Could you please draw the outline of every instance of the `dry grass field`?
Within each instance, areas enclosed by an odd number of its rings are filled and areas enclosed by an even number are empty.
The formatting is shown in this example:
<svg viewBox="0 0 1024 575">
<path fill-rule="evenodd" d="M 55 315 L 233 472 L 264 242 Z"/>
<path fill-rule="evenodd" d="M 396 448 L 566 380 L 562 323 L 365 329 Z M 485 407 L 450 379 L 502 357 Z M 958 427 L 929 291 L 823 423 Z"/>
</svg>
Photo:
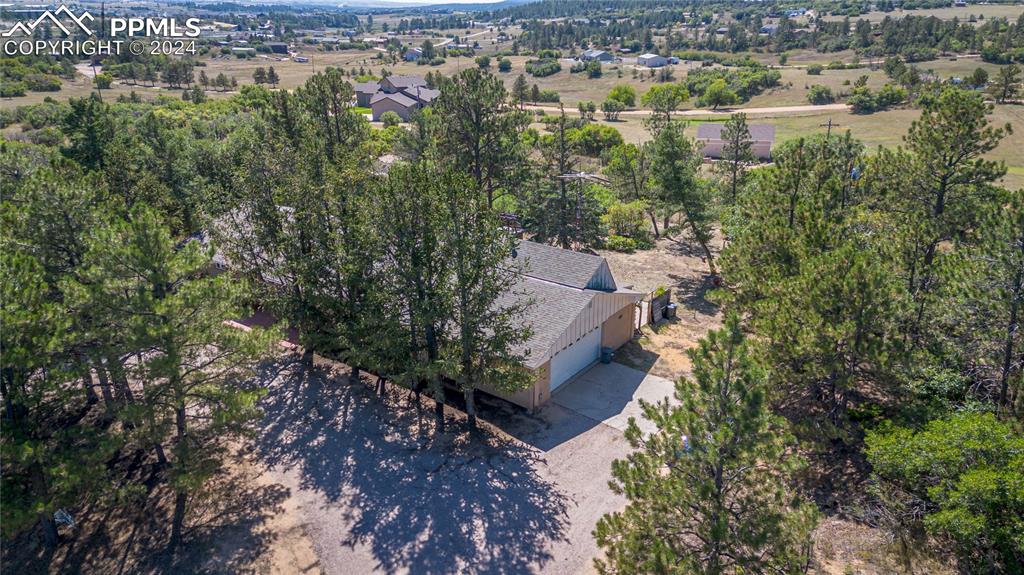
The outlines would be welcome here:
<svg viewBox="0 0 1024 575">
<path fill-rule="evenodd" d="M 906 16 L 933 16 L 945 20 L 958 18 L 962 21 L 967 21 L 971 15 L 980 15 L 987 19 L 992 18 L 1000 18 L 1015 19 L 1024 13 L 1024 5 L 1020 4 L 1013 5 L 997 4 L 982 5 L 978 4 L 973 4 L 965 7 L 954 7 L 950 6 L 941 8 L 914 10 L 907 10 L 897 9 L 891 12 L 874 11 L 864 14 L 857 18 L 851 18 L 852 22 L 859 18 L 877 22 L 882 21 L 885 17 L 898 18 Z M 838 21 L 844 17 L 826 15 L 822 19 Z"/>
</svg>

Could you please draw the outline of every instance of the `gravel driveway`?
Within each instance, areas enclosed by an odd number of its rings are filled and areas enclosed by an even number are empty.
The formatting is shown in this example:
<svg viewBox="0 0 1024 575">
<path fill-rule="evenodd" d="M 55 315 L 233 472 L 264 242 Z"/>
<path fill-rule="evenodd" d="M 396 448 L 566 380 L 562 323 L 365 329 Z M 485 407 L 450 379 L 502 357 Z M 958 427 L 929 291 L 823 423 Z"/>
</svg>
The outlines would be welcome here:
<svg viewBox="0 0 1024 575">
<path fill-rule="evenodd" d="M 534 415 L 492 398 L 480 398 L 481 417 L 489 422 L 476 438 L 470 438 L 452 413 L 449 434 L 437 438 L 433 432 L 432 405 L 425 398 L 419 410 L 407 391 L 394 391 L 384 400 L 373 396 L 371 384 L 348 386 L 347 372 L 328 362 L 307 370 L 295 361 L 264 373 L 269 392 L 262 405 L 267 416 L 254 450 L 276 481 L 289 488 L 298 522 L 314 546 L 322 571 L 331 574 L 388 573 L 434 574 L 447 573 L 542 573 L 565 574 L 593 572 L 592 559 L 599 553 L 590 533 L 602 514 L 622 508 L 626 502 L 608 489 L 611 462 L 630 451 L 620 430 L 563 405 L 556 399 Z"/>
</svg>

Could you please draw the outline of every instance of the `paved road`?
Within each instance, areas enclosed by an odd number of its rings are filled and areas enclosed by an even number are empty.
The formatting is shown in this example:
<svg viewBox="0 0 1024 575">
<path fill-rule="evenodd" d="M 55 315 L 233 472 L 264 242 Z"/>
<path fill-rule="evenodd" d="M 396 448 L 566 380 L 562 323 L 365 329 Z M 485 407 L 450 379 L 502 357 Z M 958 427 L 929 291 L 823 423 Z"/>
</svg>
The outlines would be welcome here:
<svg viewBox="0 0 1024 575">
<path fill-rule="evenodd" d="M 535 415 L 496 399 L 481 398 L 480 413 L 489 424 L 482 437 L 469 442 L 463 432 L 439 441 L 430 430 L 418 435 L 421 420 L 429 428 L 433 408 L 426 400 L 418 413 L 402 392 L 383 403 L 373 395 L 370 384 L 348 386 L 345 372 L 327 363 L 308 370 L 294 363 L 264 373 L 269 392 L 262 404 L 266 416 L 255 452 L 270 469 L 272 478 L 289 489 L 298 521 L 312 543 L 324 571 L 329 574 L 393 573 L 428 574 L 461 573 L 540 573 L 562 575 L 593 572 L 592 560 L 599 552 L 591 533 L 601 515 L 622 508 L 626 502 L 607 488 L 612 460 L 624 457 L 630 450 L 611 411 L 630 408 L 645 391 L 645 374 L 617 364 L 596 367 L 583 379 L 569 384 Z M 608 400 L 589 405 L 573 399 L 584 392 L 588 381 L 604 389 L 596 394 Z"/>
</svg>

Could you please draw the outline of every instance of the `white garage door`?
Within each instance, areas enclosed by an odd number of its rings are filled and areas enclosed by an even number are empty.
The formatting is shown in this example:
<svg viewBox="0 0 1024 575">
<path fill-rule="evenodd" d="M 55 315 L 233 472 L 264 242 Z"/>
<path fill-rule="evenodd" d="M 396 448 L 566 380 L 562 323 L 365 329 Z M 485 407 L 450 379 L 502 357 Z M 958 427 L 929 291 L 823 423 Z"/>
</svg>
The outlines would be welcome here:
<svg viewBox="0 0 1024 575">
<path fill-rule="evenodd" d="M 550 388 L 552 392 L 585 367 L 598 360 L 600 352 L 601 328 L 598 327 L 554 356 L 551 361 L 551 384 Z"/>
</svg>

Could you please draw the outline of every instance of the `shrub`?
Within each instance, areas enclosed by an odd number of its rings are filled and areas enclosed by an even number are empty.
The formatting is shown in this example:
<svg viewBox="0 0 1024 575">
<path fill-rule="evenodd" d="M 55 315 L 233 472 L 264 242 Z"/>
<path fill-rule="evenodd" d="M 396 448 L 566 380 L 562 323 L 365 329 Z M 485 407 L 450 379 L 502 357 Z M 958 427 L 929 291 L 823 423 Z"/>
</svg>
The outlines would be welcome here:
<svg viewBox="0 0 1024 575">
<path fill-rule="evenodd" d="M 539 60 L 528 60 L 525 65 L 525 68 L 528 73 L 535 77 L 544 77 L 552 75 L 561 71 L 561 65 L 557 60 L 551 59 L 543 59 Z"/>
<path fill-rule="evenodd" d="M 647 221 L 643 201 L 634 201 L 627 203 L 619 203 L 612 205 L 602 217 L 602 221 L 608 229 L 610 235 L 626 237 L 641 243 L 648 241 Z"/>
<path fill-rule="evenodd" d="M 55 147 L 61 145 L 64 140 L 63 132 L 58 128 L 53 126 L 49 126 L 38 130 L 35 130 L 29 133 L 29 141 L 35 144 L 50 146 Z"/>
<path fill-rule="evenodd" d="M 632 238 L 615 235 L 609 235 L 605 240 L 604 244 L 607 249 L 620 252 L 631 253 L 637 249 L 637 242 Z"/>
<path fill-rule="evenodd" d="M 540 90 L 536 95 L 535 101 L 539 103 L 555 103 L 560 102 L 560 95 L 557 91 L 553 90 Z"/>
<path fill-rule="evenodd" d="M 28 90 L 36 92 L 46 92 L 59 91 L 61 88 L 61 81 L 59 77 L 49 74 L 30 74 L 25 77 L 25 83 Z"/>
<path fill-rule="evenodd" d="M 112 84 L 113 78 L 110 74 L 106 73 L 100 73 L 95 76 L 94 81 L 97 88 L 102 89 L 109 89 Z"/>
<path fill-rule="evenodd" d="M 625 105 L 620 101 L 609 98 L 602 103 L 601 109 L 607 121 L 612 121 L 617 120 L 621 112 L 625 109 Z"/>
<path fill-rule="evenodd" d="M 396 112 L 392 111 L 388 111 L 383 113 L 380 117 L 380 121 L 383 123 L 384 127 L 389 127 L 396 126 L 401 123 L 402 119 Z"/>
<path fill-rule="evenodd" d="M 4 80 L 5 81 L 0 82 L 0 97 L 7 98 L 25 96 L 27 88 L 25 82 Z"/>
<path fill-rule="evenodd" d="M 476 58 L 475 57 L 475 61 L 479 68 L 486 69 L 490 67 L 491 61 L 490 56 L 483 55 Z"/>
<path fill-rule="evenodd" d="M 620 102 L 626 107 L 634 107 L 636 104 L 636 91 L 633 86 L 626 84 L 619 84 L 612 88 L 608 95 L 608 99 Z"/>
<path fill-rule="evenodd" d="M 570 140 L 581 154 L 595 157 L 600 156 L 603 152 L 623 143 L 623 139 L 618 130 L 610 126 L 591 123 L 576 130 L 570 134 Z"/>
<path fill-rule="evenodd" d="M 512 63 L 510 59 L 504 57 L 499 60 L 498 67 L 499 72 L 507 72 L 511 71 L 512 67 Z"/>
<path fill-rule="evenodd" d="M 591 61 L 586 67 L 587 77 L 593 79 L 600 78 L 602 75 L 602 67 L 599 61 Z"/>
<path fill-rule="evenodd" d="M 921 430 L 886 425 L 867 433 L 865 453 L 876 474 L 881 502 L 900 522 L 892 527 L 903 529 L 924 526 L 931 535 L 946 537 L 953 542 L 967 572 L 1010 572 L 1022 557 L 1021 518 L 1024 514 L 1024 439 L 1011 425 L 1001 421 L 990 413 L 961 412 L 928 422 Z M 923 510 L 923 521 L 921 516 L 908 510 Z"/>
<path fill-rule="evenodd" d="M 807 66 L 806 70 L 808 75 L 821 75 L 824 68 L 819 64 L 812 64 Z"/>
<path fill-rule="evenodd" d="M 433 66 L 437 66 L 441 65 L 445 63 L 445 58 L 441 57 L 435 57 L 431 59 L 430 58 L 429 65 Z"/>
<path fill-rule="evenodd" d="M 908 95 L 906 90 L 893 84 L 885 84 L 879 91 L 876 97 L 877 106 L 882 109 L 901 104 L 907 100 Z"/>
<path fill-rule="evenodd" d="M 713 85 L 722 86 L 715 81 L 722 80 L 725 84 L 725 91 L 735 93 L 740 102 L 745 102 L 769 88 L 777 86 L 781 79 L 781 72 L 763 67 L 745 67 L 740 69 L 709 68 L 692 71 L 687 75 L 686 86 L 690 94 L 700 99 Z"/>
<path fill-rule="evenodd" d="M 808 99 L 811 104 L 818 105 L 830 104 L 834 102 L 834 97 L 830 89 L 825 86 L 815 84 L 811 86 L 808 95 Z"/>
<path fill-rule="evenodd" d="M 867 87 L 863 87 L 854 89 L 852 94 L 848 101 L 853 112 L 859 114 L 869 114 L 877 111 L 877 103 L 874 96 Z"/>
</svg>

